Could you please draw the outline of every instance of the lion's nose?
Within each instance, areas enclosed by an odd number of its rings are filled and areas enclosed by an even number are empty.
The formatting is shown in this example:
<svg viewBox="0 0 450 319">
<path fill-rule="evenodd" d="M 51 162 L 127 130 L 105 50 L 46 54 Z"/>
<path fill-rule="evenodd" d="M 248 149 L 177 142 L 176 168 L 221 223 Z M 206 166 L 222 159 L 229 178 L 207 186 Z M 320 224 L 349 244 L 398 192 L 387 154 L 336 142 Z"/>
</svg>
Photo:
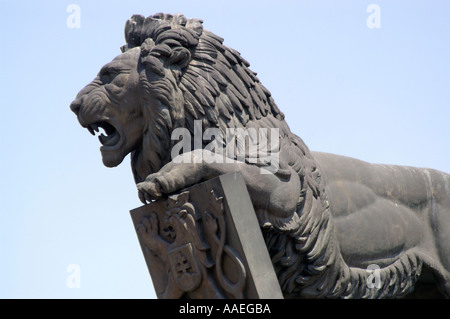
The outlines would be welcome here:
<svg viewBox="0 0 450 319">
<path fill-rule="evenodd" d="M 73 101 L 70 105 L 71 110 L 78 116 L 81 105 L 81 100 L 79 99 L 77 99 Z"/>
</svg>

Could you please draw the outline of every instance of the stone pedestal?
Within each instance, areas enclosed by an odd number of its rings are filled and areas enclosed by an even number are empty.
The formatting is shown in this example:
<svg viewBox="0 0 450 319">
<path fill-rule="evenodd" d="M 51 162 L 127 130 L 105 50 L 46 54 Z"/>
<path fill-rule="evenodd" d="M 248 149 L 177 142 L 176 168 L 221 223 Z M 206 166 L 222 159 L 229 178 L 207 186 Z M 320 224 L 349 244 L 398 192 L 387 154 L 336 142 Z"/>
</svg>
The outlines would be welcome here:
<svg viewBox="0 0 450 319">
<path fill-rule="evenodd" d="M 250 198 L 244 181 L 240 173 L 232 173 L 215 178 L 193 186 L 180 193 L 132 210 L 131 215 L 152 280 L 158 298 L 227 299 L 274 299 L 283 298 Z"/>
</svg>

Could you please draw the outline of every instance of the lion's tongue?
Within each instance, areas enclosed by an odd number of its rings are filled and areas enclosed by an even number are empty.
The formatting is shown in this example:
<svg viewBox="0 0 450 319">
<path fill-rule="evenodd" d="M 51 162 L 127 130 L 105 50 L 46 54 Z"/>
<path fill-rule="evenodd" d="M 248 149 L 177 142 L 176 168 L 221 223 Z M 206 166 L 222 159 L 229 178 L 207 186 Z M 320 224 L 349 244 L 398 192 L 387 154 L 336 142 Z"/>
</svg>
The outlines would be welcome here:
<svg viewBox="0 0 450 319">
<path fill-rule="evenodd" d="M 103 133 L 98 136 L 100 143 L 105 146 L 112 146 L 114 145 L 119 141 L 120 137 L 118 133 L 116 132 L 112 133 L 112 134 L 105 136 Z"/>
</svg>

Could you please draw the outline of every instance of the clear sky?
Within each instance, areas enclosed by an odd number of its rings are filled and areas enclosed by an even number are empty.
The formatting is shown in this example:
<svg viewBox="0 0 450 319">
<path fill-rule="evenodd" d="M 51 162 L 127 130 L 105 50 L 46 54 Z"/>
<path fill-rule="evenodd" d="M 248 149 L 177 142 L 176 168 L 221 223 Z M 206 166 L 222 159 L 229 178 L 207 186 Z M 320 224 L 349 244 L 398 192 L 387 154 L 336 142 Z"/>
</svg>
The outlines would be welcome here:
<svg viewBox="0 0 450 319">
<path fill-rule="evenodd" d="M 199 1 L 134 1 L 12 1 L 0 0 L 1 61 L 0 92 L 0 298 L 156 298 L 128 211 L 140 205 L 127 157 L 119 167 L 111 169 L 102 165 L 98 141 L 79 125 L 69 106 L 79 90 L 94 78 L 100 68 L 118 54 L 124 42 L 123 31 L 125 21 L 135 12 L 146 16 L 159 12 L 185 14 L 187 18 L 202 18 L 205 28 L 224 38 L 225 44 L 239 51 L 272 94 L 278 106 L 285 114 L 291 130 L 302 138 L 311 149 L 354 157 L 371 162 L 428 167 L 450 172 L 450 2 L 445 0 L 372 1 L 262 1 Z M 66 23 L 73 10 L 67 10 L 72 3 L 80 8 L 79 27 Z M 79 281 L 71 281 L 75 272 Z"/>
</svg>

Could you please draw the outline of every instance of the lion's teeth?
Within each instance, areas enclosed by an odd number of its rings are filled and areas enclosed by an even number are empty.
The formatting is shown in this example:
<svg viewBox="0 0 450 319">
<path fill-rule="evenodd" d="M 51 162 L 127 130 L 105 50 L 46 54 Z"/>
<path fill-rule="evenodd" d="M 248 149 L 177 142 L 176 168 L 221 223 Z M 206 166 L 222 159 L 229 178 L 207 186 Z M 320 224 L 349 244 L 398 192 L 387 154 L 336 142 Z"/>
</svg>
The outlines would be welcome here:
<svg viewBox="0 0 450 319">
<path fill-rule="evenodd" d="M 98 134 L 99 130 L 99 126 L 96 124 L 89 124 L 91 125 L 87 126 L 88 131 L 93 135 L 95 136 L 97 131 Z"/>
<path fill-rule="evenodd" d="M 106 136 L 102 134 L 101 133 L 98 137 L 99 140 L 102 145 L 103 145 L 105 144 L 107 140 L 105 140 Z"/>
</svg>

